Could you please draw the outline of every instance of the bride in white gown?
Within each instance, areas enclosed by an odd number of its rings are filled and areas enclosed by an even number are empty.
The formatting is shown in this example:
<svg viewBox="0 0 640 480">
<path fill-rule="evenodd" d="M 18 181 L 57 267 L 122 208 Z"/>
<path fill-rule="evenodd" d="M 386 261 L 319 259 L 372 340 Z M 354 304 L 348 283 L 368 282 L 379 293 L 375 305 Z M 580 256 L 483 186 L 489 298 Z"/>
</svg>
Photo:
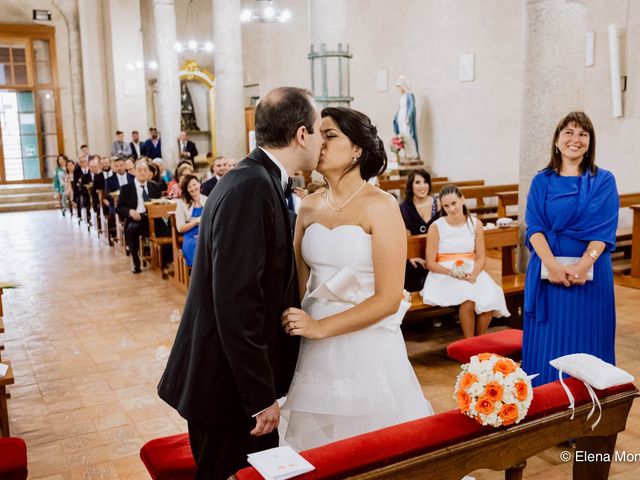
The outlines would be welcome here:
<svg viewBox="0 0 640 480">
<path fill-rule="evenodd" d="M 395 424 L 430 415 L 434 412 L 423 393 L 408 359 L 400 325 L 410 304 L 403 296 L 404 269 L 406 256 L 406 233 L 396 198 L 366 182 L 387 167 L 384 146 L 368 117 L 354 110 L 341 108 L 325 108 L 323 112 L 322 134 L 325 140 L 317 170 L 327 179 L 328 189 L 308 196 L 303 200 L 296 223 L 295 248 L 300 289 L 303 296 L 302 309 L 291 308 L 283 313 L 283 326 L 289 334 L 303 336 L 295 375 L 283 410 L 284 441 L 300 451 Z"/>
</svg>

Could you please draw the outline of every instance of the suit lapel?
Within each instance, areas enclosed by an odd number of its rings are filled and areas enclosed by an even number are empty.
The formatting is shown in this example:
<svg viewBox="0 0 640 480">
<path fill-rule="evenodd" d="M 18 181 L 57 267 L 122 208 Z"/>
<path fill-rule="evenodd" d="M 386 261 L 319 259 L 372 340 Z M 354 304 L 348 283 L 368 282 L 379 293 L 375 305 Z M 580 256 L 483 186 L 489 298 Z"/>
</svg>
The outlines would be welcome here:
<svg viewBox="0 0 640 480">
<path fill-rule="evenodd" d="M 292 226 L 291 221 L 286 203 L 280 175 L 280 170 L 260 148 L 256 148 L 250 153 L 248 157 L 260 163 L 266 169 L 270 176 L 274 187 L 277 192 L 279 199 L 286 229 L 285 233 L 288 245 L 292 246 L 287 251 L 287 255 L 290 267 L 286 282 L 285 295 L 287 295 L 285 302 L 287 306 L 299 306 L 296 300 L 296 293 L 297 285 L 295 268 L 295 264 L 293 256 L 293 243 Z"/>
</svg>

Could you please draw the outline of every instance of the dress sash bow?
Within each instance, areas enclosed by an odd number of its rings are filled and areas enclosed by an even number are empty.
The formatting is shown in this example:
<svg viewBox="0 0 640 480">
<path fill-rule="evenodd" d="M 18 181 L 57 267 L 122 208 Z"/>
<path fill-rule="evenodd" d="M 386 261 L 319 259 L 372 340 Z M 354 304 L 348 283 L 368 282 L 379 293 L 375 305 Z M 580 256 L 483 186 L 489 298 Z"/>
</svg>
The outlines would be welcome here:
<svg viewBox="0 0 640 480">
<path fill-rule="evenodd" d="M 321 302 L 349 304 L 355 306 L 373 295 L 369 293 L 364 290 L 357 276 L 348 266 L 344 266 L 329 278 L 317 286 L 307 297 Z M 401 302 L 397 312 L 380 320 L 365 329 L 385 328 L 395 333 L 399 330 L 403 319 L 411 305 L 409 293 L 405 291 L 404 298 Z"/>
</svg>

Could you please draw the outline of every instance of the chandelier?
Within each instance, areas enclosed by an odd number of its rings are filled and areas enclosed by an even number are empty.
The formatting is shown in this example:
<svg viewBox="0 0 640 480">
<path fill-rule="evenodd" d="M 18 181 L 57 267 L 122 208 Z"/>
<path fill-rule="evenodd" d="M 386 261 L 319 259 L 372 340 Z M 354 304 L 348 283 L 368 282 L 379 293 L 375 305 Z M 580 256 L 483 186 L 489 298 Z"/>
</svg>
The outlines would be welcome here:
<svg viewBox="0 0 640 480">
<path fill-rule="evenodd" d="M 130 71 L 137 70 L 142 70 L 146 69 L 153 70 L 158 70 L 158 65 L 157 61 L 153 61 L 145 62 L 141 59 L 144 56 L 142 47 L 143 41 L 143 32 L 141 26 L 139 29 L 137 43 L 136 47 L 135 54 L 137 58 L 134 61 L 130 61 L 125 64 L 126 69 Z"/>
<path fill-rule="evenodd" d="M 193 39 L 183 42 L 177 41 L 174 45 L 174 50 L 179 53 L 186 51 L 189 51 L 194 53 L 201 52 L 206 52 L 211 53 L 214 49 L 214 44 L 210 41 L 201 42 Z M 195 30 L 195 26 L 197 15 L 194 9 L 194 0 L 189 0 L 187 6 L 183 31 L 183 34 L 187 32 L 191 32 Z"/>
<path fill-rule="evenodd" d="M 258 0 L 256 1 L 265 5 L 256 8 L 245 8 L 240 15 L 241 22 L 246 23 L 284 23 L 290 20 L 292 15 L 290 10 L 286 9 L 281 9 L 274 5 L 274 0 Z"/>
</svg>

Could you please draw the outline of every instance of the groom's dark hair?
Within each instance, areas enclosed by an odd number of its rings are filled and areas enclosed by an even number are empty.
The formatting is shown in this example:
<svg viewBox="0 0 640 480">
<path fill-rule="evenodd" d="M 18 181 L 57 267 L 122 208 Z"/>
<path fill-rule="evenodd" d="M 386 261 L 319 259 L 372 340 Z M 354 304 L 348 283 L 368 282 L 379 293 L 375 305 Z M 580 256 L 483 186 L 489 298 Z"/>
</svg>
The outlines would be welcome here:
<svg viewBox="0 0 640 480">
<path fill-rule="evenodd" d="M 255 115 L 255 136 L 257 146 L 277 148 L 286 148 L 295 137 L 297 130 L 303 125 L 309 133 L 314 133 L 313 126 L 316 116 L 316 110 L 311 101 L 313 97 L 311 92 L 305 89 L 294 87 L 280 87 L 270 91 L 257 105 Z"/>
</svg>

